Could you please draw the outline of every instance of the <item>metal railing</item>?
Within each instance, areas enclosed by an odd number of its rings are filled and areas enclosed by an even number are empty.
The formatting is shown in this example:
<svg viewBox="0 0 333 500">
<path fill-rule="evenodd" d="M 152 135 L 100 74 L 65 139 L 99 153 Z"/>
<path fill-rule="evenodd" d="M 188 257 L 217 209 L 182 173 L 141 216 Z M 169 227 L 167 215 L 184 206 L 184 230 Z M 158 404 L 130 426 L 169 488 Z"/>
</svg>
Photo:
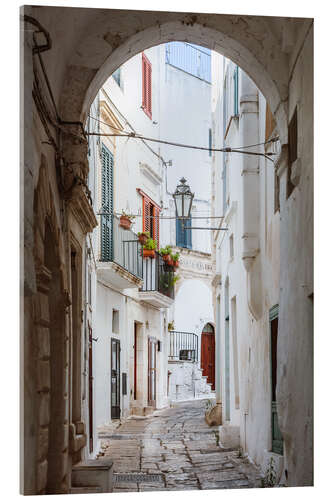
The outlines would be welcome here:
<svg viewBox="0 0 333 500">
<path fill-rule="evenodd" d="M 144 284 L 140 291 L 157 291 L 161 293 L 170 298 L 174 299 L 174 284 L 173 280 L 174 276 L 174 267 L 166 264 L 163 259 L 158 252 L 155 252 L 155 258 L 143 258 L 143 278 Z"/>
<path fill-rule="evenodd" d="M 198 337 L 196 334 L 189 332 L 183 332 L 173 330 L 169 332 L 169 359 L 171 360 L 198 361 Z"/>
<path fill-rule="evenodd" d="M 188 73 L 201 79 L 211 83 L 211 55 L 205 49 L 197 47 L 185 42 L 170 42 L 166 44 L 166 63 L 171 65 Z"/>
<path fill-rule="evenodd" d="M 143 277 L 143 263 L 141 247 L 136 234 L 131 230 L 126 230 L 119 226 L 119 217 L 108 215 L 101 215 L 101 243 L 101 261 L 106 262 L 114 262 L 121 266 L 132 274 L 142 279 Z"/>
</svg>

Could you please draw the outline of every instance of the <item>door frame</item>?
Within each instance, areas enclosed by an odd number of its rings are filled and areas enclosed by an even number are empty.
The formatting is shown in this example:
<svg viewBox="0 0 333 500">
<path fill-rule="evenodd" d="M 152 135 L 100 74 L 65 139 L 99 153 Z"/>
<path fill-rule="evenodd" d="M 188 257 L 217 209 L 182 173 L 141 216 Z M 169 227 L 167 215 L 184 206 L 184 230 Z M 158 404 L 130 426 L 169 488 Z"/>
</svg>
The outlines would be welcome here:
<svg viewBox="0 0 333 500">
<path fill-rule="evenodd" d="M 272 347 L 273 349 L 272 340 L 272 324 L 274 320 L 278 321 L 279 309 L 278 303 L 269 310 L 269 334 L 270 356 L 270 370 L 271 392 L 271 408 L 270 412 L 271 418 L 271 448 L 272 452 L 283 455 L 283 438 L 281 432 L 279 428 L 278 422 L 277 401 L 273 399 L 273 364 Z M 276 344 L 278 339 L 278 325 L 277 323 Z M 277 371 L 277 347 L 276 349 L 276 373 Z M 275 390 L 276 392 L 276 385 Z"/>
<path fill-rule="evenodd" d="M 147 398 L 148 406 L 150 406 L 154 408 L 156 408 L 156 389 L 157 383 L 156 385 L 157 369 L 157 339 L 154 337 L 149 336 L 148 339 L 148 375 L 147 379 L 148 387 L 148 394 Z M 151 384 L 150 382 L 151 372 L 153 369 L 155 373 L 154 380 L 154 391 L 155 399 L 151 399 Z M 155 365 L 152 369 L 151 364 L 151 357 L 150 352 L 151 354 L 150 346 L 154 344 L 154 349 L 155 353 L 154 354 Z"/>
<path fill-rule="evenodd" d="M 203 370 L 203 375 L 207 377 L 207 383 L 210 383 L 212 387 L 212 390 L 215 390 L 215 328 L 213 324 L 209 322 L 204 325 L 201 334 L 200 359 L 201 370 Z M 203 365 L 203 359 L 202 355 L 203 351 L 202 347 L 203 345 L 203 339 L 206 339 L 210 347 L 212 347 L 211 361 L 212 366 L 211 371 L 209 368 L 209 364 L 207 364 L 206 370 Z M 210 324 L 212 331 L 205 331 L 205 327 Z M 207 371 L 207 376 L 204 372 Z M 209 371 L 210 370 L 210 374 Z"/>
<path fill-rule="evenodd" d="M 119 419 L 121 414 L 120 401 L 121 393 L 120 360 L 120 356 L 121 348 L 119 339 L 111 337 L 111 344 L 110 375 L 110 403 L 111 419 Z M 116 400 L 117 404 L 113 406 L 112 403 L 112 375 L 113 377 L 112 371 L 114 370 L 112 362 L 112 348 L 114 342 L 117 346 L 116 355 L 116 365 L 115 369 L 116 375 Z"/>
</svg>

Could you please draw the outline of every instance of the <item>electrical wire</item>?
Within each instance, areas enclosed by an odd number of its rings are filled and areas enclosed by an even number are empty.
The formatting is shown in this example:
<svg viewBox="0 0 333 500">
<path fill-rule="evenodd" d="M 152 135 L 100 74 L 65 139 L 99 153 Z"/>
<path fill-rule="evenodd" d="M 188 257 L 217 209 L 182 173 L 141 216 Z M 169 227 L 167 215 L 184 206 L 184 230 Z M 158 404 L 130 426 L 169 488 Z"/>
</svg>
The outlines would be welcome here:
<svg viewBox="0 0 333 500">
<path fill-rule="evenodd" d="M 191 149 L 216 152 L 238 153 L 258 156 L 262 156 L 269 160 L 273 162 L 274 160 L 269 157 L 276 154 L 271 152 L 265 153 L 243 151 L 236 149 L 228 147 L 222 148 L 209 148 L 200 146 L 196 146 L 178 143 L 151 138 L 140 135 L 133 132 L 128 134 L 112 134 L 91 132 L 86 135 L 93 136 L 118 137 L 124 137 L 138 139 L 145 141 L 160 143 L 177 147 L 181 147 Z"/>
<path fill-rule="evenodd" d="M 248 154 L 252 155 L 263 156 L 271 161 L 274 161 L 268 157 L 276 154 L 269 152 L 267 153 L 254 152 L 250 152 L 240 151 L 240 150 L 276 142 L 280 138 L 275 137 L 267 141 L 251 145 L 232 148 L 227 147 L 223 148 L 213 148 L 189 145 L 185 144 L 168 141 L 164 141 L 164 140 L 146 137 L 133 131 L 134 132 L 121 133 L 117 134 L 95 133 L 87 133 L 87 135 L 107 136 L 116 137 L 127 137 L 136 138 L 145 141 L 160 143 L 173 146 L 186 148 L 206 151 L 223 152 L 238 152 L 244 154 Z M 119 132 L 123 131 L 113 126 L 94 117 L 90 117 L 95 120 Z M 165 163 L 162 157 L 156 153 L 155 154 L 159 156 L 161 160 Z"/>
<path fill-rule="evenodd" d="M 156 216 L 148 215 L 144 215 L 145 219 L 154 219 L 156 218 L 160 220 L 161 219 L 179 219 L 179 217 L 175 216 L 162 216 L 160 215 Z M 96 215 L 103 216 L 109 216 L 116 217 L 124 215 L 122 213 L 114 212 L 97 212 Z M 191 216 L 192 219 L 224 219 L 224 216 Z M 132 218 L 135 217 L 143 217 L 143 214 L 128 214 L 128 216 Z"/>
</svg>

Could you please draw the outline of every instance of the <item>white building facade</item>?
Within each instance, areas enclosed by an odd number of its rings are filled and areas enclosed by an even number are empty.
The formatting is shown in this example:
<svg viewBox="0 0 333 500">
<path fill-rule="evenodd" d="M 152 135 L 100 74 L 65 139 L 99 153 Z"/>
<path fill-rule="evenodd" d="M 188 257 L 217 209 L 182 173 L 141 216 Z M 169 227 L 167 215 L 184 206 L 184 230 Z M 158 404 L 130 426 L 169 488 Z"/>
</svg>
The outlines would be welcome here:
<svg viewBox="0 0 333 500">
<path fill-rule="evenodd" d="M 236 153 L 214 153 L 213 158 L 213 213 L 224 215 L 220 226 L 228 230 L 214 231 L 212 239 L 214 266 L 214 298 L 217 329 L 217 404 L 221 406 L 222 424 L 220 428 L 220 442 L 222 446 L 239 446 L 265 471 L 272 457 L 277 479 L 283 481 L 283 443 L 277 416 L 277 372 L 281 364 L 278 354 L 278 341 L 280 249 L 279 231 L 280 227 L 279 186 L 276 173 L 276 160 L 279 150 L 274 121 L 263 96 L 249 77 L 232 62 L 220 55 L 213 53 L 212 58 L 214 80 L 212 101 L 213 113 L 213 144 L 215 148 L 252 146 L 245 151 L 276 154 L 268 157 Z"/>
</svg>

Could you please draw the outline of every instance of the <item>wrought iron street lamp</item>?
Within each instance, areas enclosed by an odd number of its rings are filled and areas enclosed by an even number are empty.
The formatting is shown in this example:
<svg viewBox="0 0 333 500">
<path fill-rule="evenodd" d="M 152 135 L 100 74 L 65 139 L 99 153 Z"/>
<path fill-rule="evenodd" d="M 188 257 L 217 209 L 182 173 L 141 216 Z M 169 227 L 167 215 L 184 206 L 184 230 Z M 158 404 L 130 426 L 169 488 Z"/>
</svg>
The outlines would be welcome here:
<svg viewBox="0 0 333 500">
<path fill-rule="evenodd" d="M 177 187 L 173 195 L 172 195 L 175 203 L 176 217 L 183 220 L 185 219 L 189 219 L 191 212 L 192 202 L 195 194 L 191 192 L 189 185 L 186 184 L 186 179 L 183 177 Z"/>
</svg>

